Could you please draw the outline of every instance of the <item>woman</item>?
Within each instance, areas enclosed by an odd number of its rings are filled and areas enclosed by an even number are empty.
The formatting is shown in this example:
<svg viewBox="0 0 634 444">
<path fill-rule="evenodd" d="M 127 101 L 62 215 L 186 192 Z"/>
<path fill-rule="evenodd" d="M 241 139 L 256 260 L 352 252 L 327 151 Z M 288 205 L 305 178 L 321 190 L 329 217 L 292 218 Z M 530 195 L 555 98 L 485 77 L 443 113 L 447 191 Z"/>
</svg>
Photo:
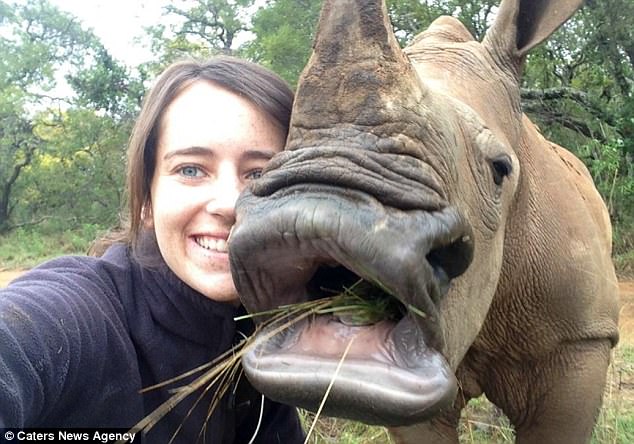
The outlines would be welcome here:
<svg viewBox="0 0 634 444">
<path fill-rule="evenodd" d="M 146 97 L 131 137 L 128 154 L 129 225 L 124 234 L 99 257 L 63 257 L 44 264 L 24 275 L 0 293 L 0 427 L 104 427 L 129 428 L 173 395 L 173 389 L 189 381 L 183 380 L 140 394 L 141 389 L 166 381 L 208 362 L 232 347 L 242 333 L 233 319 L 241 310 L 228 265 L 227 240 L 235 220 L 234 205 L 240 190 L 259 175 L 267 160 L 284 147 L 293 94 L 280 78 L 255 64 L 224 56 L 202 63 L 191 61 L 176 63 L 166 70 Z M 190 412 L 200 393 L 190 396 L 151 429 L 146 442 L 165 444 L 180 427 L 174 442 L 243 443 L 252 442 L 293 443 L 304 439 L 295 410 L 260 398 L 242 378 L 208 419 L 209 394 Z"/>
</svg>

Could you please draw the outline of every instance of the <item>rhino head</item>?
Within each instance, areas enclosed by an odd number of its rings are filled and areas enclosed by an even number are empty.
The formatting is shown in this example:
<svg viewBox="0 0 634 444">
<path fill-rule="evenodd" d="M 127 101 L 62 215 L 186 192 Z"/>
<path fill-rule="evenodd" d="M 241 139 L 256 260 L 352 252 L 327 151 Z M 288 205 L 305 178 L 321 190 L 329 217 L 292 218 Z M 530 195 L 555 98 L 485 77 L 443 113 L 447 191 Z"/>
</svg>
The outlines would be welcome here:
<svg viewBox="0 0 634 444">
<path fill-rule="evenodd" d="M 505 258 L 506 227 L 518 193 L 522 172 L 516 149 L 523 143 L 519 85 L 522 61 L 527 51 L 545 39 L 577 9 L 581 1 L 502 1 L 496 20 L 482 43 L 476 41 L 456 19 L 440 17 L 405 50 L 400 49 L 391 27 L 383 0 L 325 0 L 311 58 L 299 81 L 286 150 L 275 157 L 260 178 L 238 199 L 238 220 L 231 237 L 230 260 L 236 286 L 247 309 L 252 313 L 324 296 L 323 288 L 345 288 L 361 277 L 400 302 L 404 308 L 402 318 L 364 326 L 349 325 L 328 314 L 309 319 L 260 344 L 242 360 L 245 371 L 256 388 L 274 400 L 316 410 L 336 372 L 323 414 L 394 426 L 424 422 L 452 404 L 457 392 L 456 370 L 481 329 L 497 289 Z M 337 368 L 344 349 L 355 338 L 345 361 Z"/>
</svg>

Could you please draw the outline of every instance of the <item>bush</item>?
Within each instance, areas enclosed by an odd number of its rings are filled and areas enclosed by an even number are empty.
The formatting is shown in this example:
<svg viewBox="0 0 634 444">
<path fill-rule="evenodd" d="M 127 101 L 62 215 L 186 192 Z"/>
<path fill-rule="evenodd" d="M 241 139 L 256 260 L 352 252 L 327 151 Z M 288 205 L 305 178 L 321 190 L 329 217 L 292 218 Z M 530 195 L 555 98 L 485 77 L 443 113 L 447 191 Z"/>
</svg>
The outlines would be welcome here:
<svg viewBox="0 0 634 444">
<path fill-rule="evenodd" d="M 67 231 L 57 231 L 46 225 L 35 228 L 20 228 L 0 237 L 0 269 L 19 268 L 30 268 L 44 261 L 61 255 L 76 254 L 85 254 L 92 243 L 106 228 L 93 224 L 84 224 L 74 229 Z"/>
</svg>

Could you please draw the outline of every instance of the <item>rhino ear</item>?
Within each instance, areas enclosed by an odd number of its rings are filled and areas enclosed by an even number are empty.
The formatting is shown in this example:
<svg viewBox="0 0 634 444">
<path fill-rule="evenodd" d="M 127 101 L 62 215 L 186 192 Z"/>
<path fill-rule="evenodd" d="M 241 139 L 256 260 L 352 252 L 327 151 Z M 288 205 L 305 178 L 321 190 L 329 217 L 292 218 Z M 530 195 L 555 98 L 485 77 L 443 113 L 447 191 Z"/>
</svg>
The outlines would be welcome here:
<svg viewBox="0 0 634 444">
<path fill-rule="evenodd" d="M 501 52 L 515 59 L 520 64 L 525 55 L 533 48 L 548 38 L 555 30 L 569 19 L 583 4 L 583 0 L 503 0 L 494 23 L 485 36 L 484 44 L 489 47 L 495 52 Z"/>
</svg>

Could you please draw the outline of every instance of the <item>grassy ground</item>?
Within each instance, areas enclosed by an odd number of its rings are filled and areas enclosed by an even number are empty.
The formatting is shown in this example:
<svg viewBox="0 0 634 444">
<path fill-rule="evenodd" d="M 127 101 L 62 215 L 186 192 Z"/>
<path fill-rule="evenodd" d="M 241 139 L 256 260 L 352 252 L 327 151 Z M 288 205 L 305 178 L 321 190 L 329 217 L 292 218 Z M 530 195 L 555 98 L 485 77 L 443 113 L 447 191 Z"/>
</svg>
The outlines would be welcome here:
<svg viewBox="0 0 634 444">
<path fill-rule="evenodd" d="M 87 225 L 72 231 L 48 233 L 33 232 L 26 230 L 16 230 L 5 236 L 0 236 L 0 270 L 19 269 L 30 268 L 48 259 L 67 254 L 85 254 L 94 239 L 103 232 L 102 228 L 92 225 Z"/>
<path fill-rule="evenodd" d="M 612 365 L 607 376 L 608 381 L 604 398 L 604 405 L 596 423 L 592 444 L 628 444 L 634 442 L 634 346 L 624 343 L 615 349 Z M 460 427 L 460 444 L 509 444 L 514 442 L 514 432 L 506 417 L 484 397 L 471 401 L 463 412 Z M 392 442 L 385 428 L 367 426 L 359 423 L 329 418 L 320 418 L 309 440 L 310 444 L 386 444 Z M 313 423 L 313 414 L 303 412 L 306 429 Z"/>
<path fill-rule="evenodd" d="M 614 264 L 617 271 L 618 276 L 631 279 L 634 279 L 634 250 L 621 254 L 616 255 L 613 259 L 614 259 Z"/>
</svg>

